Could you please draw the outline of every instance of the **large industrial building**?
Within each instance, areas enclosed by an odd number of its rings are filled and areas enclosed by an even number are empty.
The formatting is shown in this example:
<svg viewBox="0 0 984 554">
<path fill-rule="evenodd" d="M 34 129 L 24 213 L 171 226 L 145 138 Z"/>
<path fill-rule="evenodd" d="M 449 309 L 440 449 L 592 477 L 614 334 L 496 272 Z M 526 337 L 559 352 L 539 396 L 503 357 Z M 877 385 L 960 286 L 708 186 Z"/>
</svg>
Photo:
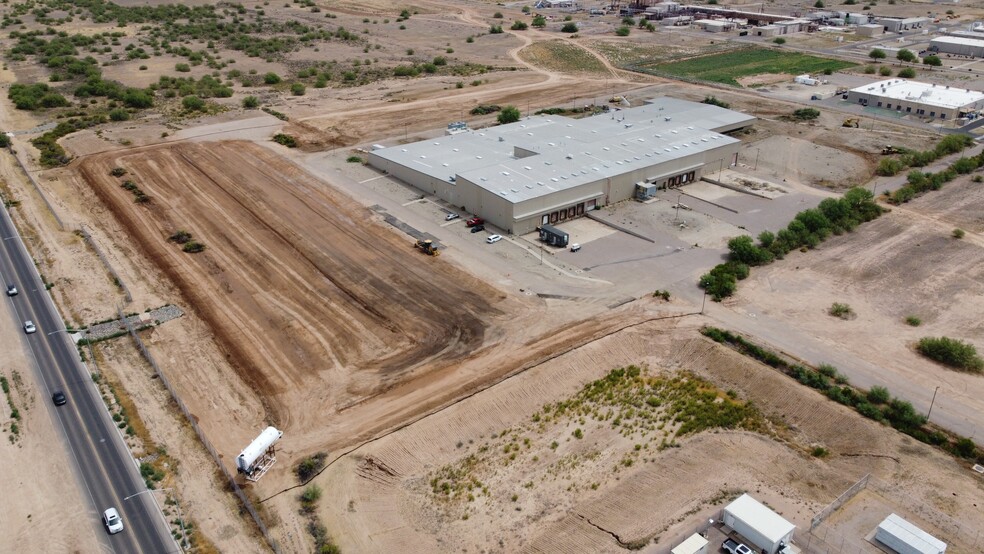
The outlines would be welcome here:
<svg viewBox="0 0 984 554">
<path fill-rule="evenodd" d="M 924 83 L 900 79 L 888 79 L 852 89 L 848 92 L 848 101 L 866 106 L 877 107 L 917 116 L 923 118 L 953 120 L 965 114 L 984 108 L 984 93 L 948 85 Z"/>
<path fill-rule="evenodd" d="M 705 171 L 712 172 L 736 164 L 740 141 L 724 134 L 750 125 L 756 120 L 753 116 L 711 105 L 663 97 L 639 106 L 575 120 L 557 115 L 529 117 L 518 122 L 397 146 L 376 149 L 369 154 L 370 165 L 466 211 L 480 216 L 500 229 L 517 234 L 529 233 L 541 225 L 559 223 L 606 204 L 649 194 L 656 188 L 673 187 L 699 179 Z"/>
<path fill-rule="evenodd" d="M 936 52 L 960 55 L 974 57 L 984 57 L 984 41 L 979 38 L 968 38 L 964 36 L 937 37 L 930 41 L 929 50 Z"/>
</svg>

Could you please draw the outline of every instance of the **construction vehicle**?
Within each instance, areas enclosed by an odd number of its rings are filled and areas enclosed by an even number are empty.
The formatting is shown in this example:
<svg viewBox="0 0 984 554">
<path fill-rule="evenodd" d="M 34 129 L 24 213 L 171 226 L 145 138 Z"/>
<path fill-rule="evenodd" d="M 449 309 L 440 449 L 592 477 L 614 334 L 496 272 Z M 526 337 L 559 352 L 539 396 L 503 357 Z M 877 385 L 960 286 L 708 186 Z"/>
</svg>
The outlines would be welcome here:
<svg viewBox="0 0 984 554">
<path fill-rule="evenodd" d="M 860 123 L 858 118 L 848 118 L 843 122 L 842 127 L 846 127 L 859 128 L 859 123 Z"/>
<path fill-rule="evenodd" d="M 434 245 L 432 240 L 428 239 L 418 239 L 414 245 L 414 247 L 420 250 L 426 254 L 432 256 L 436 256 L 440 255 L 438 248 Z"/>
<path fill-rule="evenodd" d="M 896 148 L 890 145 L 886 145 L 882 150 L 881 153 L 883 155 L 891 155 L 900 153 L 899 149 Z"/>
</svg>

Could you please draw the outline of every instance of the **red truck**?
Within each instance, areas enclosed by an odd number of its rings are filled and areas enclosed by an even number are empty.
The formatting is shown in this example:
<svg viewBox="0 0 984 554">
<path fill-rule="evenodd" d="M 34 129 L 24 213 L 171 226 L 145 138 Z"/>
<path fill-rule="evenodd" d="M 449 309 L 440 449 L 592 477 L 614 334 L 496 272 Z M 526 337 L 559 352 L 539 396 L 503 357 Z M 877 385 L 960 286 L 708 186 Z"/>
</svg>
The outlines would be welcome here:
<svg viewBox="0 0 984 554">
<path fill-rule="evenodd" d="M 476 217 L 466 220 L 466 226 L 471 227 L 478 225 L 484 224 L 485 220 L 479 217 Z"/>
</svg>

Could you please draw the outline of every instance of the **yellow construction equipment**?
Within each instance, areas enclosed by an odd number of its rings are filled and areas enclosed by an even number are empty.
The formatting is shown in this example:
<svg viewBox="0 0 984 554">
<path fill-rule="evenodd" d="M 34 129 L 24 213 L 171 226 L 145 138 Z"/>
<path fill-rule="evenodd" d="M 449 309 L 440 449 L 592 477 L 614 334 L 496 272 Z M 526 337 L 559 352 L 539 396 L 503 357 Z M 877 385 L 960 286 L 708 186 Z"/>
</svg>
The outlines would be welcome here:
<svg viewBox="0 0 984 554">
<path fill-rule="evenodd" d="M 420 250 L 426 254 L 432 256 L 439 256 L 440 252 L 430 239 L 425 240 L 421 239 L 416 241 L 414 247 Z"/>
<path fill-rule="evenodd" d="M 858 128 L 859 126 L 859 119 L 857 118 L 848 118 L 843 122 L 842 127 L 849 127 Z"/>
</svg>

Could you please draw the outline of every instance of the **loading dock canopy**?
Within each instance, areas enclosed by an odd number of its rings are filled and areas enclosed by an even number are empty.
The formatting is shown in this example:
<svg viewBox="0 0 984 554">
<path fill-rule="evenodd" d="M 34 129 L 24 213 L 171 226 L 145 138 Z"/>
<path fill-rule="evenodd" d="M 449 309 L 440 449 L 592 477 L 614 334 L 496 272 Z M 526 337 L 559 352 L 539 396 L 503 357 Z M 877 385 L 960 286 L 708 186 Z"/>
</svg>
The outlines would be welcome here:
<svg viewBox="0 0 984 554">
<path fill-rule="evenodd" d="M 875 539 L 901 554 L 944 554 L 947 545 L 899 516 L 893 513 L 883 520 L 876 530 Z"/>
<path fill-rule="evenodd" d="M 796 526 L 747 494 L 743 495 L 724 508 L 724 523 L 730 526 L 758 547 L 766 550 L 769 554 L 773 554 L 778 551 L 781 543 L 789 541 Z"/>
</svg>

